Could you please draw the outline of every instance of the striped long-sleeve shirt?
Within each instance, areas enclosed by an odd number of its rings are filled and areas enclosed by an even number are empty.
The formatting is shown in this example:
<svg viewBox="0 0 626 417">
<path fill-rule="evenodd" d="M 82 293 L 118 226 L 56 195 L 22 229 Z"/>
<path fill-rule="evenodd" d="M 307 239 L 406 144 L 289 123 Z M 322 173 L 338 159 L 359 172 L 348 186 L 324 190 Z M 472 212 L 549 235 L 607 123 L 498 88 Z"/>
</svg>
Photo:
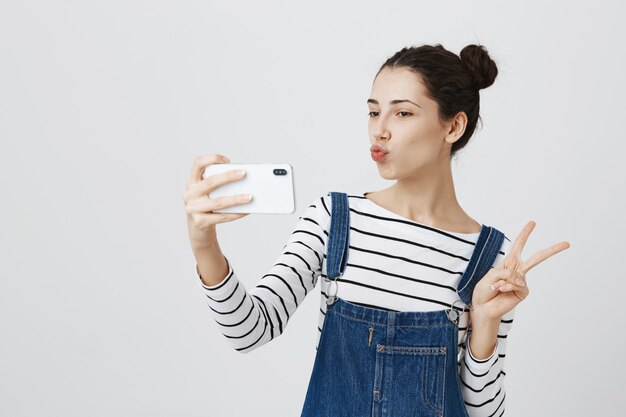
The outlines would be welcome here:
<svg viewBox="0 0 626 417">
<path fill-rule="evenodd" d="M 426 311 L 446 309 L 458 298 L 456 288 L 473 252 L 479 233 L 466 234 L 446 231 L 413 221 L 388 210 L 366 198 L 365 194 L 348 194 L 350 210 L 350 236 L 347 266 L 336 287 L 338 297 L 359 305 L 397 311 Z M 318 281 L 322 281 L 316 350 L 318 346 L 326 311 L 329 285 L 318 277 L 326 277 L 326 257 L 325 250 L 330 228 L 331 196 L 325 195 L 315 199 L 299 218 L 296 226 L 275 263 L 253 288 L 248 291 L 239 280 L 227 257 L 228 273 L 224 280 L 213 286 L 207 286 L 202 282 L 196 264 L 197 280 L 219 329 L 233 348 L 242 354 L 258 348 L 282 334 L 290 319 L 304 299 L 316 286 Z M 459 355 L 457 359 L 463 397 L 470 416 L 503 416 L 505 407 L 504 367 L 507 336 L 513 322 L 514 309 L 501 318 L 496 346 L 490 357 L 482 360 L 475 359 L 469 348 L 471 325 L 468 332 L 469 311 L 463 312 L 459 322 Z M 507 236 L 493 265 L 498 265 L 512 246 Z"/>
</svg>

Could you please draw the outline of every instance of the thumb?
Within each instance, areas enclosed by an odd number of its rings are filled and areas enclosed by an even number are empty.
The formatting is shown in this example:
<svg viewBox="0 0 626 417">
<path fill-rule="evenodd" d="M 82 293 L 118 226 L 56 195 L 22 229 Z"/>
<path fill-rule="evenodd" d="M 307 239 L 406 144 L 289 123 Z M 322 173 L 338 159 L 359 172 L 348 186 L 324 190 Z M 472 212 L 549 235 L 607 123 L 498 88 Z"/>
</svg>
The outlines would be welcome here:
<svg viewBox="0 0 626 417">
<path fill-rule="evenodd" d="M 512 269 L 502 268 L 493 268 L 486 276 L 487 280 L 487 284 L 492 285 L 500 281 L 506 281 L 514 283 L 517 278 L 522 278 L 521 273 L 516 270 Z"/>
</svg>

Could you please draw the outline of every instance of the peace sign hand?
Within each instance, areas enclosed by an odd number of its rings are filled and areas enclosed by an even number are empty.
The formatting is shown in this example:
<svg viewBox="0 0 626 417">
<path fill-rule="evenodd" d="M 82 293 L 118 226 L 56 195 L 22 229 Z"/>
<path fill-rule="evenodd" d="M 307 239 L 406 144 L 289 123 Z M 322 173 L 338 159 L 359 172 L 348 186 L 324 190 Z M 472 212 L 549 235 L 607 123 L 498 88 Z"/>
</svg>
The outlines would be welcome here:
<svg viewBox="0 0 626 417">
<path fill-rule="evenodd" d="M 473 291 L 472 302 L 473 314 L 491 320 L 499 320 L 502 316 L 510 311 L 528 296 L 529 290 L 526 281 L 526 272 L 550 257 L 570 247 L 569 242 L 564 241 L 551 246 L 538 252 L 525 261 L 521 260 L 521 252 L 536 224 L 534 221 L 530 221 L 524 227 L 514 242 L 510 251 L 500 264 L 492 268 L 476 285 Z"/>
</svg>

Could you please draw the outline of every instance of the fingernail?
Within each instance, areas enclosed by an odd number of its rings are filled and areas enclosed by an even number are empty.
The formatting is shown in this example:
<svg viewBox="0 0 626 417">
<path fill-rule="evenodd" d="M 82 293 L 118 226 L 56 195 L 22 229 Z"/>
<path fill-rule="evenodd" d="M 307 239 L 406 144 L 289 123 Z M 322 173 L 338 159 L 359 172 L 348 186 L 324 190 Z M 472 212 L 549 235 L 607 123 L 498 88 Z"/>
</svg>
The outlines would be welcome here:
<svg viewBox="0 0 626 417">
<path fill-rule="evenodd" d="M 523 280 L 519 278 L 517 280 L 516 278 L 516 283 L 521 286 L 524 286 L 525 285 Z"/>
<path fill-rule="evenodd" d="M 494 284 L 489 287 L 493 290 L 496 290 L 495 284 Z"/>
<path fill-rule="evenodd" d="M 241 169 L 242 170 L 238 170 L 237 173 L 238 176 L 243 176 L 245 174 L 245 170 Z"/>
<path fill-rule="evenodd" d="M 230 162 L 230 159 L 223 155 L 221 155 L 222 160 L 226 162 Z"/>
</svg>

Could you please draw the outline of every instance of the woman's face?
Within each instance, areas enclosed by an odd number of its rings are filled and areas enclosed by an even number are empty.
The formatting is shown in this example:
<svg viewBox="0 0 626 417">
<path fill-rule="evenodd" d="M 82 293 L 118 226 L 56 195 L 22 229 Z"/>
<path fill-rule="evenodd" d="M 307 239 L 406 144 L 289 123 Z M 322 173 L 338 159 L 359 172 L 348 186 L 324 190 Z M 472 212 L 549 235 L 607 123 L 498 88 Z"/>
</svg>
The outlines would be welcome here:
<svg viewBox="0 0 626 417">
<path fill-rule="evenodd" d="M 384 157 L 376 162 L 381 176 L 386 179 L 395 179 L 420 176 L 434 169 L 439 168 L 442 162 L 448 163 L 452 143 L 446 141 L 450 124 L 442 125 L 437 116 L 438 104 L 426 95 L 426 91 L 419 75 L 405 68 L 384 68 L 375 79 L 372 88 L 370 99 L 368 99 L 369 115 L 368 130 L 371 144 L 379 144 L 388 152 Z"/>
</svg>

